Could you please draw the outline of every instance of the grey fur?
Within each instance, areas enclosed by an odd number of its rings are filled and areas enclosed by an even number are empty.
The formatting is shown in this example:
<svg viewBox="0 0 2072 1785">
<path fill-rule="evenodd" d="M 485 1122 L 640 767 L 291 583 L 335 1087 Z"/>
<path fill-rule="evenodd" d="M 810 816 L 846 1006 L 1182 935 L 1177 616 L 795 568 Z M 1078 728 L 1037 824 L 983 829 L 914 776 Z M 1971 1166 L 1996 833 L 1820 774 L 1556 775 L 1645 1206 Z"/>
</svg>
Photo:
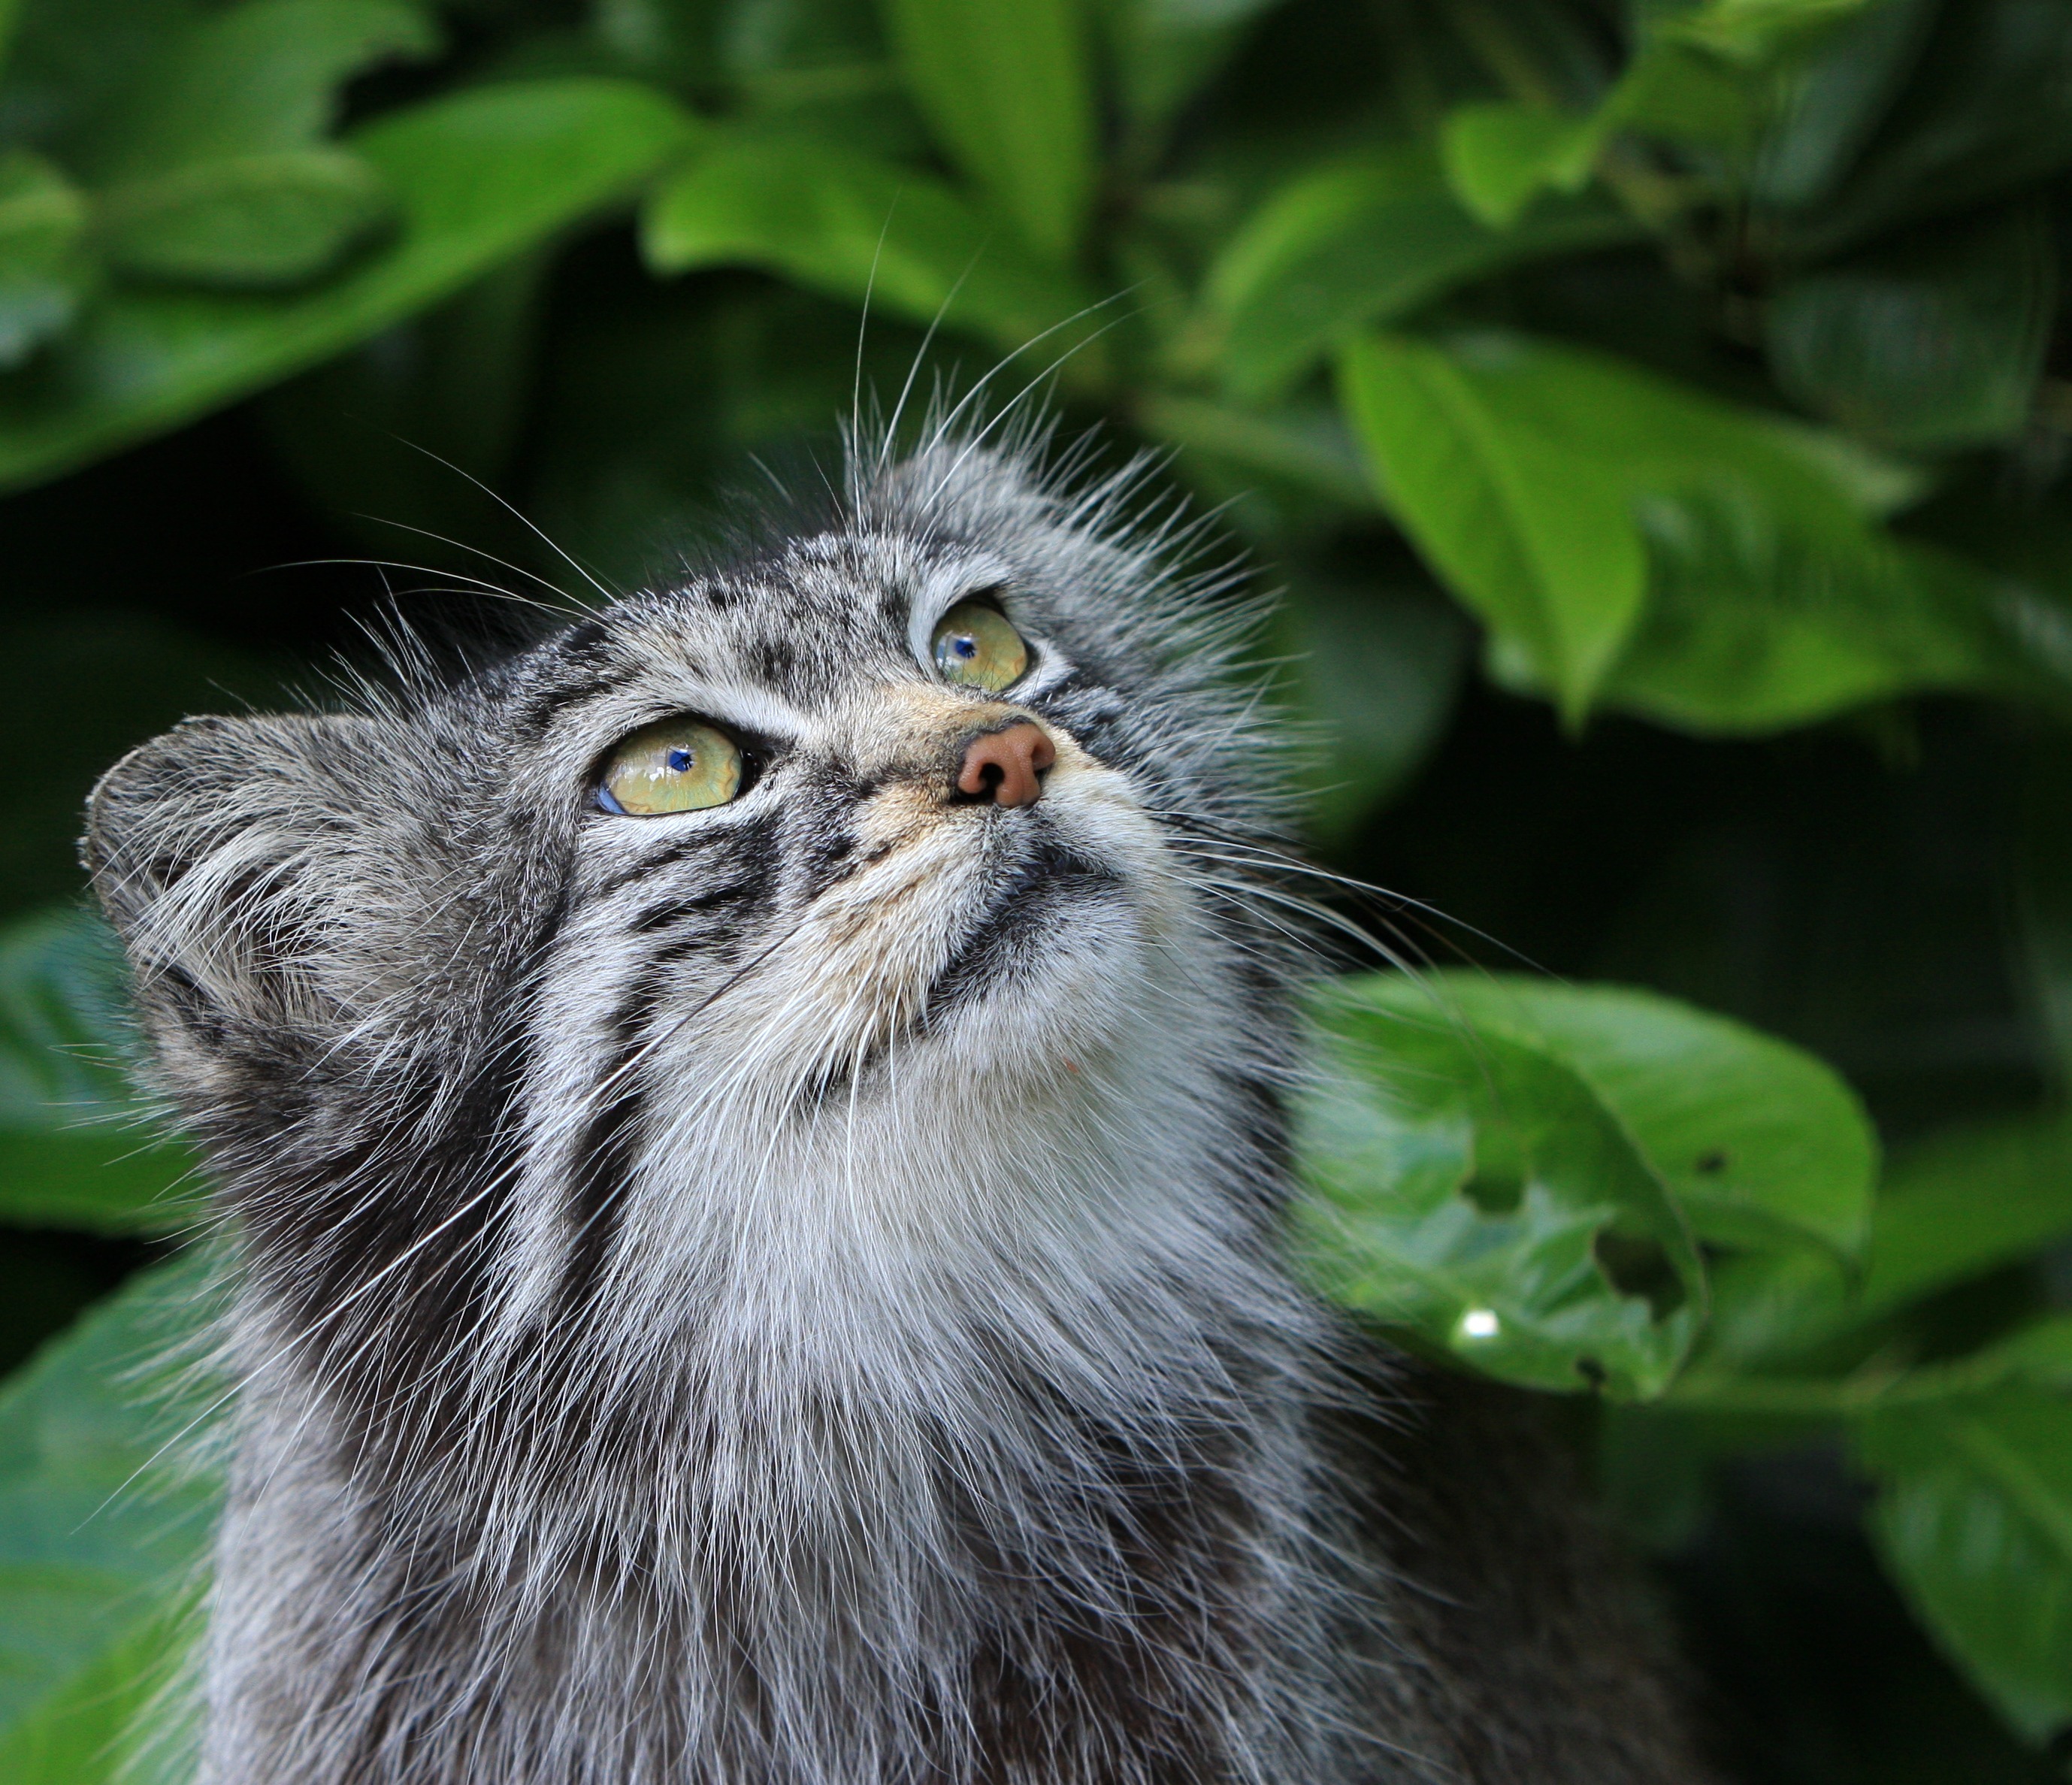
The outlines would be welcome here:
<svg viewBox="0 0 2072 1785">
<path fill-rule="evenodd" d="M 132 960 L 157 1083 L 207 1146 L 239 1240 L 237 1466 L 214 1590 L 204 1776 L 214 1785 L 1123 1785 L 1471 1780 L 1487 1785 L 1664 1785 L 1697 1777 L 1627 1579 L 1507 1414 L 1359 1354 L 1283 1269 L 1281 1103 L 1297 1057 L 1289 1001 L 1308 964 L 1252 848 L 1279 835 L 1278 750 L 1227 662 L 1243 623 L 1219 590 L 1170 572 L 1162 541 L 1128 520 L 1133 473 L 1074 493 L 1016 450 L 936 438 L 901 465 L 862 454 L 828 524 L 558 631 L 494 668 L 452 677 L 406 659 L 397 685 L 325 714 L 192 721 L 118 763 L 92 799 L 87 862 Z M 761 777 L 732 806 L 660 821 L 612 818 L 590 796 L 600 753 L 639 725 L 689 710 L 765 740 Z M 977 589 L 993 590 L 1038 652 L 1030 678 L 997 701 L 939 683 L 923 656 L 933 617 Z M 1038 804 L 1017 811 L 952 799 L 962 739 L 1027 712 L 1059 751 Z"/>
</svg>

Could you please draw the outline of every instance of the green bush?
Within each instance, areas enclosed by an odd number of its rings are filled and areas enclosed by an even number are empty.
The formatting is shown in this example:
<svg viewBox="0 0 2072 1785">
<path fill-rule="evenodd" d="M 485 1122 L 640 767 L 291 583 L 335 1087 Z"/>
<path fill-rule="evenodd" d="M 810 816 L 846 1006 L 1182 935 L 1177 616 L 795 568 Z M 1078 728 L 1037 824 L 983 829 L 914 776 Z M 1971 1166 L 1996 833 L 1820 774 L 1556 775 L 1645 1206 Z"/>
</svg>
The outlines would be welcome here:
<svg viewBox="0 0 2072 1785">
<path fill-rule="evenodd" d="M 186 1647 L 217 1483 L 179 1437 L 209 1406 L 143 1387 L 126 1367 L 195 1330 L 198 1254 L 162 1258 L 197 1218 L 192 1161 L 123 1088 L 120 969 L 105 934 L 78 911 L 67 840 L 92 772 L 184 710 L 277 696 L 288 664 L 342 639 L 369 595 L 337 570 L 216 588 L 283 556 L 400 559 L 446 586 L 629 584 L 709 520 L 751 459 L 827 437 L 861 383 L 890 404 L 910 378 L 1037 388 L 1116 450 L 1151 444 L 1285 582 L 1272 673 L 1311 737 L 1308 818 L 1334 910 L 1438 969 L 1335 979 L 1314 1009 L 1327 1074 L 1299 1113 L 1302 1259 L 1322 1288 L 1415 1350 L 1572 1400 L 1614 1513 L 1665 1562 L 1749 1779 L 2035 1779 L 2072 1742 L 2072 438 L 2058 271 L 2072 200 L 2072 10 L 2055 0 L 0 0 L 0 730 L 15 769 L 1 824 L 0 1278 L 23 1342 L 142 1263 L 0 1389 L 0 1778 L 70 1784 L 171 1765 L 155 1693 Z M 1871 1684 L 1818 1685 L 1820 1596 Z M 1928 1646 L 1848 1571 L 1860 1528 Z M 1564 976 L 1443 966 L 1523 947 Z M 1417 892 L 1460 919 L 1351 889 L 1361 874 Z"/>
</svg>

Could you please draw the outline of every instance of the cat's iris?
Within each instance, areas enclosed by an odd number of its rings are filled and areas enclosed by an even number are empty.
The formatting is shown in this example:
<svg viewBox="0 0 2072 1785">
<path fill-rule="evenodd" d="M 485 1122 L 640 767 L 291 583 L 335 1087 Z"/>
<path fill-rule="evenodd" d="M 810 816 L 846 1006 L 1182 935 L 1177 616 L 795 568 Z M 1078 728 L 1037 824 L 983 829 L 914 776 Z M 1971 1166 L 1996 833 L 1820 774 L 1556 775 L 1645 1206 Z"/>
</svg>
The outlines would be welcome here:
<svg viewBox="0 0 2072 1785">
<path fill-rule="evenodd" d="M 1022 677 L 1029 665 L 1029 648 L 1009 622 L 995 609 L 979 603 L 963 603 L 951 609 L 937 624 L 931 643 L 935 665 L 945 681 L 997 692 L 1006 689 Z"/>
<path fill-rule="evenodd" d="M 738 795 L 742 779 L 742 754 L 738 746 L 716 727 L 691 718 L 680 717 L 648 726 L 625 738 L 610 755 L 598 788 L 598 802 L 605 810 L 621 816 L 658 816 L 712 808 L 728 803 Z"/>
</svg>

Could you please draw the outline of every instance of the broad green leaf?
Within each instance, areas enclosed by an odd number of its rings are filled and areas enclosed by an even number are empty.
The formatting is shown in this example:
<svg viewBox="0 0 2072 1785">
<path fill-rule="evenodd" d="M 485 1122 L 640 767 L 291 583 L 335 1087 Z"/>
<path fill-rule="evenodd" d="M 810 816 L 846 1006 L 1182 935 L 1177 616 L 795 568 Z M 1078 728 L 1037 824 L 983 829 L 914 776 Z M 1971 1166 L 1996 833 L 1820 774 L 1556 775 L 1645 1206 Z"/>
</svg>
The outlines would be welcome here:
<svg viewBox="0 0 2072 1785">
<path fill-rule="evenodd" d="M 38 365 L 0 384 L 0 487 L 27 484 L 183 422 L 338 352 L 446 295 L 603 206 L 625 197 L 684 140 L 684 115 L 659 93 L 631 82 L 572 80 L 509 84 L 468 92 L 387 116 L 348 137 L 347 145 L 377 169 L 396 197 L 398 220 L 394 243 L 319 289 L 295 298 L 137 291 L 111 294 Z"/>
<path fill-rule="evenodd" d="M 1963 563 L 1857 522 L 1793 509 L 1782 487 L 1733 489 L 1724 463 L 1720 487 L 1655 497 L 1636 505 L 1653 567 L 1651 608 L 1603 690 L 1604 702 L 1699 734 L 1763 734 L 1906 693 L 2025 682 L 2033 668 L 2010 656 L 2000 618 L 2004 590 Z"/>
<path fill-rule="evenodd" d="M 1037 262 L 933 177 L 802 139 L 753 136 L 721 139 L 656 187 L 643 216 L 643 248 L 651 266 L 666 273 L 726 264 L 759 265 L 831 296 L 877 305 L 919 321 L 978 328 L 1009 348 L 1022 347 L 1084 308 L 1082 294 L 1069 279 Z"/>
<path fill-rule="evenodd" d="M 103 240 L 109 262 L 119 272 L 144 278 L 232 289 L 289 288 L 305 284 L 324 273 L 389 220 L 392 203 L 384 183 L 368 162 L 338 150 L 312 148 L 274 151 L 192 163 L 156 179 L 128 181 L 109 196 Z"/>
<path fill-rule="evenodd" d="M 23 920 L 0 931 L 0 1219 L 22 1224 L 78 1226 L 107 1232 L 165 1232 L 191 1224 L 196 1215 L 194 1155 L 161 1133 L 130 1088 L 122 1069 L 131 1045 L 125 1010 L 127 981 L 119 946 L 102 924 L 80 913 L 62 912 Z"/>
<path fill-rule="evenodd" d="M 1819 39 L 1815 53 L 1762 88 L 1761 130 L 1747 174 L 1747 190 L 1754 203 L 1770 210 L 1808 213 L 1821 204 L 1851 171 L 1914 69 L 1938 7 L 1938 0 L 1880 0 L 1846 18 Z"/>
<path fill-rule="evenodd" d="M 1478 1369 L 1524 1385 L 1560 1391 L 1596 1386 L 1619 1398 L 1652 1398 L 1667 1387 L 1696 1335 L 1705 1292 L 1702 1269 L 1682 1216 L 1616 1113 L 1555 1048 L 1481 1030 L 1446 1008 L 1444 996 L 1400 977 L 1338 981 L 1318 997 L 1316 1011 L 1326 1064 L 1297 1116 L 1297 1157 L 1311 1193 L 1300 1206 L 1302 1253 L 1318 1284 L 1349 1307 L 1413 1333 Z"/>
<path fill-rule="evenodd" d="M 2017 191 L 2072 162 L 2072 10 L 2055 0 L 1943 0 L 1914 60 L 1914 73 L 1844 180 L 1804 211 L 1766 216 L 1764 225 L 1796 259 L 1821 257 L 1877 236 L 1905 222 L 1952 215 L 1966 206 Z"/>
<path fill-rule="evenodd" d="M 1803 721 L 1905 687 L 1971 685 L 1992 668 L 1991 623 L 1975 590 L 1954 566 L 1893 540 L 1877 524 L 1881 512 L 1908 491 L 1907 479 L 1843 440 L 1732 405 L 1601 355 L 1511 337 L 1470 337 L 1446 346 L 1384 335 L 1356 343 L 1342 360 L 1346 405 L 1373 459 L 1383 500 L 1421 553 L 1494 630 L 1493 666 L 1506 681 L 1548 690 L 1572 722 L 1600 699 L 1696 729 L 1758 729 Z"/>
<path fill-rule="evenodd" d="M 1878 1411 L 1860 1422 L 1855 1436 L 1858 1455 L 1879 1483 L 1869 1526 L 1888 1568 L 1942 1650 L 2019 1732 L 2040 1745 L 2072 1722 L 2072 1396 L 2040 1388 L 2011 1386 L 1951 1403 Z"/>
<path fill-rule="evenodd" d="M 1618 1118 L 1701 1239 L 1735 1247 L 1813 1243 L 1845 1258 L 1862 1252 L 1868 1235 L 1877 1146 L 1860 1100 L 1827 1067 L 1800 1050 L 1736 1022 L 1643 989 L 1571 985 L 1541 979 L 1450 972 L 1426 975 L 1433 1015 L 1449 1011 L 1480 1034 L 1498 1034 L 1556 1055 Z"/>
<path fill-rule="evenodd" d="M 1275 0 L 1116 0 L 1094 10 L 1094 23 L 1104 34 L 1121 106 L 1137 136 L 1141 156 L 1153 150 L 1175 113 L 1207 82 L 1236 47 L 1245 30 Z"/>
<path fill-rule="evenodd" d="M 886 0 L 888 22 L 909 89 L 952 158 L 985 191 L 1030 247 L 1055 263 L 1068 261 L 1076 249 L 1094 192 L 1096 170 L 1092 74 L 1083 14 L 1076 0 L 1016 0 L 1009 6 L 985 0 Z"/>
<path fill-rule="evenodd" d="M 1346 407 L 1371 458 L 1390 512 L 1457 594 L 1491 627 L 1519 641 L 1572 722 L 1582 717 L 1641 614 L 1648 572 L 1623 468 L 1595 460 L 1556 418 L 1532 413 L 1532 393 L 1426 342 L 1375 335 L 1348 347 L 1341 362 Z"/>
<path fill-rule="evenodd" d="M 196 1625 L 191 1615 L 221 1495 L 220 1481 L 187 1427 L 209 1406 L 209 1384 L 195 1374 L 195 1337 L 210 1305 L 206 1264 L 192 1256 L 146 1273 L 47 1347 L 0 1392 L 0 1775 L 14 1785 L 111 1785 L 133 1758 L 170 1765 L 178 1755 L 151 1755 L 154 1734 L 132 1725 L 130 1715 L 172 1678 Z"/>
<path fill-rule="evenodd" d="M 80 244 L 88 216 L 84 199 L 54 165 L 30 150 L 0 151 L 0 372 L 20 365 L 38 346 L 68 326 L 76 311 L 84 272 Z"/>
<path fill-rule="evenodd" d="M 1631 220 L 1596 196 L 1543 199 L 1507 229 L 1494 228 L 1470 213 L 1449 189 L 1436 154 L 1422 146 L 1305 171 L 1265 201 L 1223 249 L 1207 274 L 1201 347 L 1231 393 L 1252 401 L 1272 396 L 1310 369 L 1334 343 L 1362 325 L 1406 315 L 1453 287 L 1514 265 L 1632 238 L 1638 232 Z"/>
<path fill-rule="evenodd" d="M 350 77 L 390 59 L 429 56 L 438 47 L 438 37 L 422 9 L 404 0 L 245 0 L 243 3 L 204 15 L 149 66 L 131 99 L 104 125 L 85 161 L 85 171 L 104 181 L 158 178 L 176 167 L 311 146 L 329 133 L 337 113 L 339 86 Z"/>
<path fill-rule="evenodd" d="M 1491 228 L 1509 228 L 1536 195 L 1549 188 L 1572 195 L 1587 184 L 1610 119 L 1606 115 L 1577 116 L 1547 107 L 1507 101 L 1478 101 L 1456 108 L 1445 118 L 1440 141 L 1449 185 L 1466 209 Z"/>
<path fill-rule="evenodd" d="M 1823 31 L 1881 0 L 1702 0 L 1702 3 L 1658 25 L 1660 32 L 1740 61 L 1753 62 L 1772 57 L 1808 35 Z"/>
<path fill-rule="evenodd" d="M 1892 1162 L 1873 1210 L 1865 1269 L 1854 1282 L 1816 1256 L 1746 1257 L 1727 1261 L 1714 1271 L 1713 1321 L 1704 1341 L 1708 1358 L 1723 1368 L 1745 1369 L 1785 1363 L 1873 1323 L 1925 1297 L 1974 1278 L 2072 1236 L 2072 1121 L 2054 1116 L 2013 1120 L 1947 1133 L 1901 1154 Z"/>
<path fill-rule="evenodd" d="M 2027 424 L 2055 309 L 2055 256 L 2045 219 L 2027 206 L 1881 245 L 1876 253 L 1817 269 L 1786 284 L 1766 304 L 1764 335 L 1771 365 L 1782 389 L 1859 435 L 1910 447 L 1952 449 L 2012 436 Z"/>
</svg>

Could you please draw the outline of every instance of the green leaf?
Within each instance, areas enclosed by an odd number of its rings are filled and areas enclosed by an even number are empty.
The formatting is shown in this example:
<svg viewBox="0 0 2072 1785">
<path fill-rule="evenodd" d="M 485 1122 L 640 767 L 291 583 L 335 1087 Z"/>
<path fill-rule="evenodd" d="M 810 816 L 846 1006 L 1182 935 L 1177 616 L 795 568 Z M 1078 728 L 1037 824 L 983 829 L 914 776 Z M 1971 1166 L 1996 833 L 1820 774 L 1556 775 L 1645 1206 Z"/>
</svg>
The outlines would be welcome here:
<svg viewBox="0 0 2072 1785">
<path fill-rule="evenodd" d="M 1121 107 L 1137 135 L 1141 153 L 1148 157 L 1178 112 L 1213 76 L 1237 47 L 1245 31 L 1275 0 L 1117 0 L 1094 10 L 1094 23 L 1104 32 Z"/>
<path fill-rule="evenodd" d="M 1427 975 L 1433 1012 L 1449 1011 L 1481 1034 L 1499 1034 L 1556 1055 L 1616 1117 L 1701 1239 L 1733 1247 L 1813 1244 L 1845 1259 L 1861 1253 L 1868 1240 L 1877 1155 L 1875 1137 L 1859 1100 L 1829 1067 L 1803 1051 L 1733 1021 L 1646 990 L 1452 972 Z"/>
<path fill-rule="evenodd" d="M 656 92 L 631 82 L 573 80 L 515 83 L 469 92 L 385 117 L 350 136 L 347 145 L 381 174 L 396 197 L 398 220 L 394 243 L 322 288 L 296 298 L 138 291 L 112 294 L 35 367 L 0 385 L 0 487 L 34 482 L 199 415 L 332 354 L 457 290 L 500 263 L 629 193 L 684 140 L 684 115 Z"/>
<path fill-rule="evenodd" d="M 181 167 L 157 179 L 129 181 L 109 198 L 102 240 L 110 263 L 118 272 L 137 277 L 231 289 L 288 288 L 309 283 L 388 221 L 392 204 L 384 183 L 371 167 L 356 156 L 336 150 L 301 149 L 216 159 Z"/>
<path fill-rule="evenodd" d="M 1031 259 L 939 181 L 926 175 L 800 139 L 752 135 L 722 138 L 657 186 L 643 215 L 642 244 L 649 264 L 660 272 L 743 263 L 764 268 L 831 296 L 871 303 L 926 323 L 942 315 L 951 325 L 978 328 L 1009 348 L 1022 347 L 1085 307 L 1082 294 L 1067 278 Z"/>
<path fill-rule="evenodd" d="M 346 80 L 390 60 L 429 56 L 438 48 L 438 35 L 421 10 L 407 0 L 249 0 L 200 18 L 150 65 L 130 99 L 104 125 L 84 158 L 84 171 L 105 181 L 158 178 L 177 167 L 311 146 L 330 132 L 337 113 L 337 89 Z"/>
<path fill-rule="evenodd" d="M 25 1224 L 78 1226 L 111 1232 L 166 1232 L 193 1224 L 196 1213 L 192 1153 L 160 1133 L 121 1070 L 131 1050 L 126 1012 L 126 974 L 119 947 L 105 926 L 80 913 L 61 912 L 23 920 L 0 932 L 0 1219 Z"/>
<path fill-rule="evenodd" d="M 1573 195 L 1586 185 L 1610 119 L 1605 114 L 1579 117 L 1548 107 L 1504 101 L 1462 105 L 1447 114 L 1439 138 L 1449 185 L 1468 212 L 1489 227 L 1503 230 L 1515 223 L 1533 199 L 1548 188 Z"/>
<path fill-rule="evenodd" d="M 1515 685 L 1550 690 L 1572 723 L 1600 700 L 1697 730 L 1754 730 L 1800 722 L 1910 686 L 1971 686 L 1993 670 L 1992 621 L 1977 580 L 1951 561 L 1893 540 L 1877 524 L 1881 512 L 1910 491 L 1908 479 L 1841 439 L 1732 405 L 1604 356 L 1510 337 L 1470 337 L 1449 346 L 1381 335 L 1355 344 L 1342 361 L 1346 399 L 1392 512 L 1427 559 L 1494 631 L 1492 668 Z"/>
<path fill-rule="evenodd" d="M 1795 399 L 1862 436 L 1908 447 L 1947 449 L 1981 444 L 2016 434 L 2027 424 L 2055 309 L 2055 256 L 2046 220 L 2027 206 L 1882 245 L 1875 253 L 1824 266 L 1784 285 L 1765 309 L 1765 342 L 1779 386 Z"/>
<path fill-rule="evenodd" d="M 1396 977 L 1338 981 L 1318 997 L 1316 1012 L 1328 1064 L 1297 1114 L 1297 1154 L 1311 1194 L 1299 1207 L 1303 1254 L 1321 1287 L 1350 1307 L 1410 1331 L 1477 1369 L 1523 1385 L 1558 1390 L 1595 1386 L 1619 1398 L 1653 1398 L 1668 1384 L 1696 1335 L 1704 1294 L 1703 1269 L 1675 1203 L 1614 1108 L 1554 1047 L 1475 1027 L 1446 1007 L 1445 991 Z"/>
<path fill-rule="evenodd" d="M 1220 252 L 1206 277 L 1207 351 L 1229 390 L 1249 401 L 1271 397 L 1311 368 L 1334 343 L 1363 324 L 1402 317 L 1457 286 L 1518 264 L 1633 238 L 1639 232 L 1631 220 L 1596 196 L 1543 199 L 1508 229 L 1493 228 L 1462 207 L 1432 150 L 1422 146 L 1305 171 L 1260 205 Z"/>
<path fill-rule="evenodd" d="M 1583 716 L 1640 615 L 1648 577 L 1645 552 L 1631 513 L 1627 479 L 1568 434 L 1560 418 L 1533 413 L 1533 391 L 1434 346 L 1402 337 L 1371 336 L 1347 348 L 1341 363 L 1346 408 L 1375 466 L 1378 483 L 1394 517 L 1457 594 L 1491 627 L 1519 641 L 1572 722 Z"/>
<path fill-rule="evenodd" d="M 2019 1732 L 2039 1746 L 2072 1723 L 2072 1402 L 2063 1393 L 2014 1385 L 1951 1403 L 1879 1411 L 1861 1421 L 1855 1434 L 1857 1454 L 1880 1484 L 1869 1526 L 1889 1569 L 1946 1654 Z"/>
<path fill-rule="evenodd" d="M 1735 60 L 1752 63 L 1771 58 L 1811 35 L 1825 31 L 1881 0 L 1704 0 L 1702 3 L 1657 26 L 1663 35 L 1679 39 Z"/>
<path fill-rule="evenodd" d="M 84 198 L 56 167 L 32 151 L 18 149 L 0 152 L 0 372 L 21 364 L 39 344 L 68 327 L 76 311 L 84 269 L 79 250 L 88 216 Z"/>
<path fill-rule="evenodd" d="M 2034 670 L 2008 648 L 2000 619 L 2005 592 L 1962 562 L 1855 521 L 1793 510 L 1786 491 L 1774 483 L 1766 489 L 1698 488 L 1646 501 L 1638 507 L 1654 570 L 1651 610 L 1603 691 L 1604 702 L 1701 734 L 1759 734 L 1796 726 L 1901 693 L 2034 681 Z"/>
<path fill-rule="evenodd" d="M 909 89 L 951 158 L 986 191 L 1032 249 L 1055 262 L 1068 261 L 1075 251 L 1092 198 L 1097 171 L 1091 72 L 1083 11 L 1076 0 L 1019 0 L 1006 6 L 984 0 L 886 0 L 887 19 Z"/>
<path fill-rule="evenodd" d="M 179 1757 L 152 1751 L 172 1730 L 139 1726 L 134 1718 L 158 1688 L 170 1684 L 199 1622 L 192 1614 L 223 1489 L 200 1448 L 181 1440 L 182 1429 L 208 1405 L 210 1384 L 174 1363 L 187 1349 L 209 1305 L 206 1264 L 191 1256 L 144 1273 L 50 1345 L 0 1392 L 0 1774 L 14 1785 L 110 1785 L 141 1761 L 149 1778 L 169 1776 Z"/>
<path fill-rule="evenodd" d="M 1817 1256 L 1729 1260 L 1714 1272 L 1713 1320 L 1704 1345 L 1709 1358 L 1737 1370 L 1786 1362 L 1874 1324 L 1917 1301 L 2025 1257 L 2072 1235 L 2072 1121 L 2052 1114 L 1959 1129 L 1918 1145 L 1894 1158 L 1873 1210 L 1866 1269 L 1853 1284 Z"/>
</svg>

